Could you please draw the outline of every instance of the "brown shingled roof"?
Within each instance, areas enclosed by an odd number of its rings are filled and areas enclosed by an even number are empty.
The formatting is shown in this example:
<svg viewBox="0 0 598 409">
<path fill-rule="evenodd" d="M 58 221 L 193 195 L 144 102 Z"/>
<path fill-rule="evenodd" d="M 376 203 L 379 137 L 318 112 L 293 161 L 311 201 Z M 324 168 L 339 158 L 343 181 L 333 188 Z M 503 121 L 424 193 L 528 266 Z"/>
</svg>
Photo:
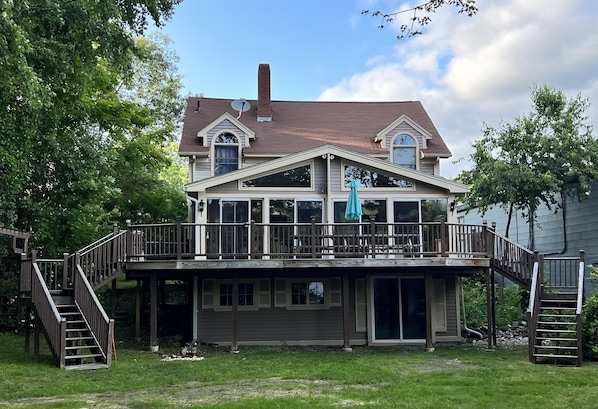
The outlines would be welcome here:
<svg viewBox="0 0 598 409">
<path fill-rule="evenodd" d="M 427 113 L 419 101 L 394 102 L 326 102 L 314 101 L 304 102 L 282 101 L 272 101 L 272 122 L 257 122 L 257 100 L 248 100 L 252 109 L 243 113 L 239 121 L 255 132 L 256 139 L 251 142 L 251 147 L 245 149 L 244 155 L 268 155 L 277 156 L 301 151 L 326 144 L 332 144 L 364 154 L 388 154 L 388 149 L 380 147 L 373 142 L 375 135 L 403 115 L 406 115 L 431 134 L 433 138 L 427 141 L 427 147 L 424 151 L 427 156 L 449 157 L 451 153 L 439 134 Z M 205 152 L 210 148 L 200 146 L 196 133 L 226 112 L 237 118 L 238 114 L 231 106 L 232 100 L 194 97 L 189 97 L 187 103 L 182 136 L 178 152 L 183 155 Z M 199 112 L 195 112 L 199 102 L 201 108 Z"/>
</svg>

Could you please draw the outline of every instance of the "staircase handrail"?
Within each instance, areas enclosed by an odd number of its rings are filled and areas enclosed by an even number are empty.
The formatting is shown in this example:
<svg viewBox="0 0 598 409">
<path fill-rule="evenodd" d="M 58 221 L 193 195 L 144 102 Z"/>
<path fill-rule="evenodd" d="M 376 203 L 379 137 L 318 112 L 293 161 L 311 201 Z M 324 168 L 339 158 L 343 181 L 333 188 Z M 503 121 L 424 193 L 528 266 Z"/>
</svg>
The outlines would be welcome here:
<svg viewBox="0 0 598 409">
<path fill-rule="evenodd" d="M 534 349 L 536 341 L 536 333 L 537 319 L 539 308 L 542 280 L 541 257 L 536 251 L 535 256 L 535 262 L 534 262 L 530 292 L 529 302 L 526 314 L 528 329 L 528 354 L 529 360 L 533 363 L 535 363 L 534 353 Z"/>
<path fill-rule="evenodd" d="M 75 262 L 76 268 L 80 267 L 84 273 L 94 289 L 98 289 L 117 275 L 124 271 L 124 267 L 126 259 L 126 250 L 127 230 L 115 230 L 113 233 L 95 242 L 93 246 L 86 246 L 83 251 L 79 251 L 75 253 L 79 258 L 75 257 Z"/>
<path fill-rule="evenodd" d="M 577 334 L 577 340 L 578 338 L 577 346 L 578 366 L 581 366 L 583 358 L 583 344 L 581 341 L 583 338 L 583 323 L 582 312 L 584 296 L 585 266 L 585 252 L 580 250 L 580 256 L 578 278 L 578 286 L 577 299 L 576 312 Z"/>
<path fill-rule="evenodd" d="M 66 320 L 60 316 L 53 300 L 36 262 L 32 262 L 33 272 L 31 282 L 31 290 L 32 302 L 35 307 L 36 313 L 36 317 L 40 320 L 46 335 L 47 340 L 54 357 L 58 360 L 60 369 L 65 367 L 65 351 L 64 344 L 66 337 Z"/>
<path fill-rule="evenodd" d="M 529 290 L 529 288 L 533 273 L 534 260 L 534 252 L 502 235 L 498 234 L 494 229 L 488 229 L 489 234 L 493 235 L 494 239 L 489 239 L 489 247 L 488 251 L 492 268 L 512 281 Z"/>
<path fill-rule="evenodd" d="M 104 360 L 107 365 L 111 365 L 112 349 L 112 340 L 114 332 L 114 320 L 109 318 L 97 297 L 81 266 L 77 263 L 75 276 L 74 295 L 74 299 L 86 320 L 90 330 L 95 338 L 101 351 L 104 356 Z M 76 257 L 78 260 L 78 252 Z"/>
</svg>

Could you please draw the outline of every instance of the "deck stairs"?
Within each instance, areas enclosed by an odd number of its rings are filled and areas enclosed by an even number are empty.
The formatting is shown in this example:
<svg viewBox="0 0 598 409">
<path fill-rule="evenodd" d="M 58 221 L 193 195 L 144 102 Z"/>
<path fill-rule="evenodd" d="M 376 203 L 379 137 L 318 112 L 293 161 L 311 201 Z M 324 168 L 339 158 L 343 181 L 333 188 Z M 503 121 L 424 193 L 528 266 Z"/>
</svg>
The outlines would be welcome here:
<svg viewBox="0 0 598 409">
<path fill-rule="evenodd" d="M 52 295 L 52 297 L 61 318 L 66 324 L 64 343 L 64 358 L 66 370 L 97 369 L 110 367 L 104 361 L 104 354 L 97 340 L 78 305 L 76 304 L 72 295 L 61 295 Z"/>
<path fill-rule="evenodd" d="M 547 293 L 541 296 L 537 316 L 536 325 L 533 329 L 535 342 L 530 347 L 531 359 L 532 363 L 549 363 L 557 365 L 567 365 L 580 366 L 582 359 L 581 336 L 581 323 L 577 318 L 577 295 Z"/>
</svg>

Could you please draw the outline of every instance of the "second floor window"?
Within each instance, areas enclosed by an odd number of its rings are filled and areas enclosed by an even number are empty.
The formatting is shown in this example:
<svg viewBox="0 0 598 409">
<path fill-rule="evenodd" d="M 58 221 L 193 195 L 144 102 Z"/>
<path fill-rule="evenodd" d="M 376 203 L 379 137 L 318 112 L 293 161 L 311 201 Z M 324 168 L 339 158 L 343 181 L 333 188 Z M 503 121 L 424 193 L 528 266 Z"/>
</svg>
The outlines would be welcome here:
<svg viewBox="0 0 598 409">
<path fill-rule="evenodd" d="M 417 145 L 415 139 L 409 135 L 405 134 L 401 134 L 394 139 L 392 150 L 393 163 L 410 168 L 416 169 L 417 161 Z"/>
<path fill-rule="evenodd" d="M 217 136 L 214 140 L 214 175 L 220 175 L 237 170 L 239 166 L 238 162 L 239 152 L 239 143 L 237 137 L 231 133 L 226 132 Z"/>
</svg>

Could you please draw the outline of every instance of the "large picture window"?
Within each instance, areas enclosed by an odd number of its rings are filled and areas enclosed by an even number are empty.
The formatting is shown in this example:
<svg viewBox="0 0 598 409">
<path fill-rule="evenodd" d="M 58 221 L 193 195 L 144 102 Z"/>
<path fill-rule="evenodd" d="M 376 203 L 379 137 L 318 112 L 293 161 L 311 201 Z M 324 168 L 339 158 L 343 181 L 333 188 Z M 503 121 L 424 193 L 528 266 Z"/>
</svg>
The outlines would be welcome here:
<svg viewBox="0 0 598 409">
<path fill-rule="evenodd" d="M 412 182 L 379 172 L 350 165 L 346 165 L 344 168 L 344 186 L 348 189 L 352 181 L 356 181 L 358 188 L 386 188 L 391 187 L 412 188 L 413 186 Z"/>
<path fill-rule="evenodd" d="M 285 307 L 288 309 L 324 309 L 341 306 L 341 282 L 340 278 L 331 278 L 327 279 L 317 278 L 277 278 L 275 282 L 275 307 Z"/>
<path fill-rule="evenodd" d="M 249 188 L 257 187 L 259 188 L 278 187 L 311 188 L 311 166 L 308 164 L 299 167 L 260 177 L 253 179 L 242 181 L 242 187 Z"/>
</svg>

